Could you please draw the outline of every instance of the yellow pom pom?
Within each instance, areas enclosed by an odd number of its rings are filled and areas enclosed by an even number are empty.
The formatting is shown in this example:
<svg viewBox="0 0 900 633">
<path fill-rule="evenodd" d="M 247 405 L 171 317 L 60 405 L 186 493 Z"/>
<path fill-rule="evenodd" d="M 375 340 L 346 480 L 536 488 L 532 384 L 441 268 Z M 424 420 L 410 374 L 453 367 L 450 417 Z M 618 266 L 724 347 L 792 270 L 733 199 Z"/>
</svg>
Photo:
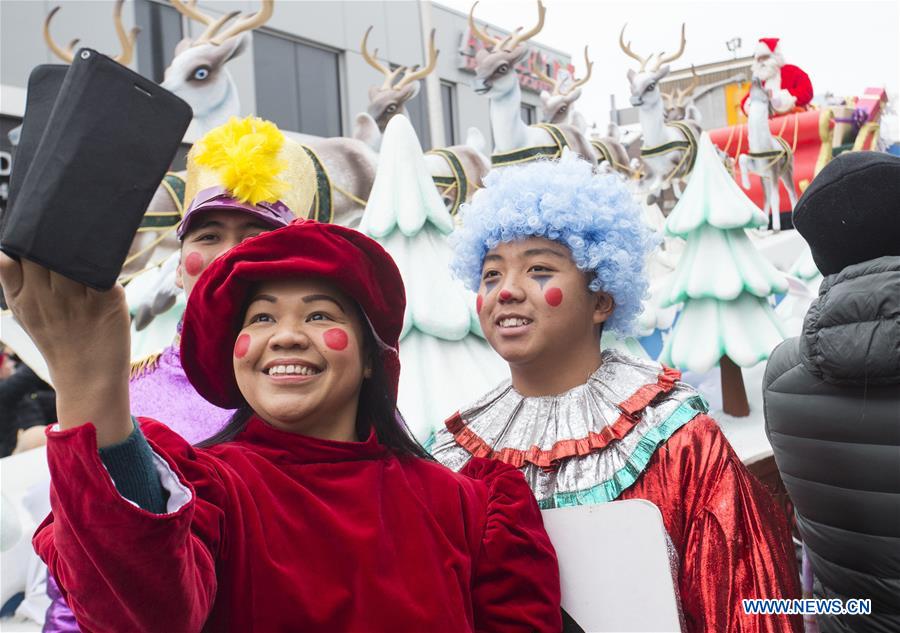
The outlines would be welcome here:
<svg viewBox="0 0 900 633">
<path fill-rule="evenodd" d="M 198 165 L 204 166 L 216 171 L 222 180 L 222 185 L 229 190 L 238 201 L 255 204 L 262 201 L 274 202 L 288 189 L 288 185 L 278 177 L 285 167 L 285 163 L 277 158 L 284 143 L 284 136 L 273 123 L 254 117 L 248 117 L 242 120 L 232 117 L 227 123 L 212 130 L 199 140 L 194 159 Z"/>
</svg>

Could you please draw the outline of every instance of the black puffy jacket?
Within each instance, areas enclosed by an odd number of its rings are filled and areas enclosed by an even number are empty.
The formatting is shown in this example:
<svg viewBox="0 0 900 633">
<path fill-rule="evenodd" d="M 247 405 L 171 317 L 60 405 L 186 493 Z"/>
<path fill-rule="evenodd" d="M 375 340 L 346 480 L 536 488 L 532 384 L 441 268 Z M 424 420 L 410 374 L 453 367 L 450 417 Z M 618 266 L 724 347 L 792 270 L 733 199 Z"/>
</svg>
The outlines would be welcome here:
<svg viewBox="0 0 900 633">
<path fill-rule="evenodd" d="M 884 257 L 851 266 L 825 279 L 805 318 L 802 336 L 787 340 L 775 349 L 767 365 L 764 386 L 766 428 L 781 476 L 796 509 L 798 526 L 826 598 L 871 598 L 872 616 L 818 616 L 821 632 L 866 631 L 900 632 L 900 257 Z"/>
</svg>

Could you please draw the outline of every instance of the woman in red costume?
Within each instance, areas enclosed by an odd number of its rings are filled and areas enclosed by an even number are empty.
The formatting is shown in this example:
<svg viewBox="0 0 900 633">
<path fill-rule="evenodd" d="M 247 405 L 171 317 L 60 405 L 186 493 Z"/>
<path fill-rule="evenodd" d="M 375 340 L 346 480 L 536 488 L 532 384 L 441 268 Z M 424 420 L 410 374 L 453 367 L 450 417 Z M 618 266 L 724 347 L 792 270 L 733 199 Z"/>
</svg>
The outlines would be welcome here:
<svg viewBox="0 0 900 633">
<path fill-rule="evenodd" d="M 537 506 L 520 472 L 498 461 L 474 460 L 457 474 L 426 458 L 395 412 L 399 369 L 397 346 L 405 308 L 404 288 L 395 264 L 378 244 L 352 229 L 302 221 L 250 239 L 209 265 L 191 295 L 185 315 L 181 347 L 185 371 L 200 394 L 219 407 L 239 409 L 223 430 L 202 447 L 193 447 L 164 425 L 148 419 L 133 421 L 128 411 L 128 314 L 122 287 L 98 293 L 30 262 L 0 257 L 0 277 L 7 300 L 46 358 L 58 393 L 59 424 L 48 432 L 52 512 L 35 534 L 34 545 L 58 581 L 84 631 L 477 631 L 555 631 L 561 628 L 558 566 Z"/>
<path fill-rule="evenodd" d="M 711 633 L 801 631 L 800 617 L 744 614 L 743 598 L 799 598 L 798 575 L 785 519 L 764 487 L 748 472 L 711 416 L 701 395 L 679 379 L 681 372 L 610 349 L 601 350 L 602 328 L 627 333 L 640 310 L 647 285 L 643 263 L 655 244 L 627 187 L 615 176 L 595 176 L 589 164 L 570 155 L 556 162 L 544 161 L 492 172 L 463 215 L 462 227 L 454 234 L 454 272 L 478 294 L 476 308 L 487 342 L 509 363 L 511 378 L 453 415 L 431 445 L 435 458 L 457 471 L 486 456 L 521 469 L 540 505 L 544 509 L 631 499 L 649 500 L 659 508 L 674 551 L 674 566 L 686 631 Z M 596 543 L 597 547 L 633 548 L 626 543 Z"/>
</svg>

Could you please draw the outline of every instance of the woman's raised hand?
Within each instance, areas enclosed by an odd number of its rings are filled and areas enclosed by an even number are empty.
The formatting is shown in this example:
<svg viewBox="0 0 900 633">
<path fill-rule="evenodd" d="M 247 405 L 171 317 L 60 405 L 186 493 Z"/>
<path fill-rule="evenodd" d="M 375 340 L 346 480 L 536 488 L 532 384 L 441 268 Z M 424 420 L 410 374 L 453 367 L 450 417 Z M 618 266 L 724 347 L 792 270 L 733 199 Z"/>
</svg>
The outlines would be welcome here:
<svg viewBox="0 0 900 633">
<path fill-rule="evenodd" d="M 61 429 L 71 428 L 90 421 L 96 426 L 98 445 L 105 446 L 125 439 L 132 430 L 128 400 L 128 379 L 130 363 L 130 343 L 129 316 L 123 287 L 117 285 L 107 291 L 94 290 L 25 259 L 16 261 L 0 253 L 0 278 L 7 303 L 18 321 L 30 336 L 46 361 L 57 397 L 57 412 Z"/>
</svg>

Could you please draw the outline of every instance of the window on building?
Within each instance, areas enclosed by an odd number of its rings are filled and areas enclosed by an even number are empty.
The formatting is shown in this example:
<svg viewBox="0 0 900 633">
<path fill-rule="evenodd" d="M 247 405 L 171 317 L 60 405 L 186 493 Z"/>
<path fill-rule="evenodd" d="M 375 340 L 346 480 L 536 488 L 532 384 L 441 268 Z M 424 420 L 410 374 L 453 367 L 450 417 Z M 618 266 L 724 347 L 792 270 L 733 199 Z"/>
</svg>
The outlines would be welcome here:
<svg viewBox="0 0 900 633">
<path fill-rule="evenodd" d="M 342 135 L 342 124 L 339 75 L 339 52 L 311 45 L 260 31 L 254 31 L 253 35 L 256 105 L 258 116 L 273 121 L 282 129 L 326 137 Z"/>
<path fill-rule="evenodd" d="M 137 0 L 135 7 L 135 23 L 141 30 L 138 36 L 136 47 L 138 69 L 139 73 L 158 82 L 162 82 L 165 71 L 173 59 L 176 46 L 183 37 L 181 14 L 169 4 L 164 4 L 151 0 Z"/>
<path fill-rule="evenodd" d="M 442 81 L 440 85 L 443 117 L 444 135 L 446 145 L 453 145 L 458 143 L 457 128 L 456 84 Z"/>
<path fill-rule="evenodd" d="M 536 109 L 534 105 L 525 104 L 521 104 L 520 107 L 522 120 L 528 125 L 532 125 L 537 122 Z"/>
</svg>

